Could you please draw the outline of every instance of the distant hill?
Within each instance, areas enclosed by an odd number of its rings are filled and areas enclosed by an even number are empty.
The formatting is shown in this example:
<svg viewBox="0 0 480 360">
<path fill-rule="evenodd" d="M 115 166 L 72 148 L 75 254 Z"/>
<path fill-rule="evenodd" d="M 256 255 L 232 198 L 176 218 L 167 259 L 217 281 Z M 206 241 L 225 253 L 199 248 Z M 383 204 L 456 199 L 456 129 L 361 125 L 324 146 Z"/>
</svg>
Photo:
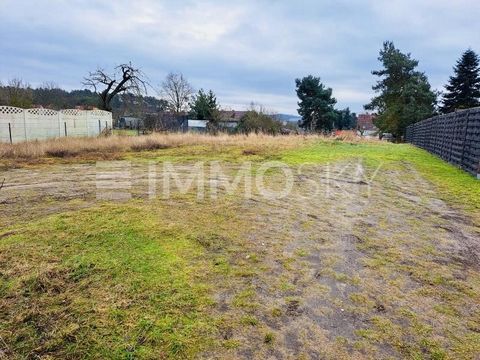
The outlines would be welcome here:
<svg viewBox="0 0 480 360">
<path fill-rule="evenodd" d="M 285 114 L 276 114 L 276 117 L 281 121 L 286 121 L 296 123 L 300 120 L 301 120 L 301 117 L 297 115 Z"/>
</svg>

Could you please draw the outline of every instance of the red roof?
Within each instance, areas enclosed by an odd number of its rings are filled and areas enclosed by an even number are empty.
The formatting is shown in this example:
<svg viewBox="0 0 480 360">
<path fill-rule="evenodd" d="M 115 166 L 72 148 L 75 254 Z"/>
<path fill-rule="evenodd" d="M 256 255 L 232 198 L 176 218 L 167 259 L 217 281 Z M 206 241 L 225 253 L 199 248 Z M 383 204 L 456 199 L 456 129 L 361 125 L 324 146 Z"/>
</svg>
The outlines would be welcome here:
<svg viewBox="0 0 480 360">
<path fill-rule="evenodd" d="M 223 121 L 236 121 L 236 122 L 240 121 L 240 120 L 247 111 L 226 110 L 222 110 L 221 113 L 221 114 Z"/>
<path fill-rule="evenodd" d="M 374 124 L 374 120 L 377 116 L 375 114 L 371 114 L 365 113 L 367 114 L 359 114 L 357 117 L 357 128 L 363 130 L 377 130 L 376 126 Z"/>
</svg>

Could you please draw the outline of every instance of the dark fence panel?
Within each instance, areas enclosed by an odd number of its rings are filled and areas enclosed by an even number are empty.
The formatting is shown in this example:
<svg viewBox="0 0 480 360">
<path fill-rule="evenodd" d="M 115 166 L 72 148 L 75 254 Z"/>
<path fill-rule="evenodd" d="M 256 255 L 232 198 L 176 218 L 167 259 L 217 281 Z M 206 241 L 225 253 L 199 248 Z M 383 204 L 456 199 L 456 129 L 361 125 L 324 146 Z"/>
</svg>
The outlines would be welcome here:
<svg viewBox="0 0 480 360">
<path fill-rule="evenodd" d="M 480 178 L 480 107 L 469 109 L 430 118 L 408 126 L 406 132 L 406 141 L 430 152 Z"/>
</svg>

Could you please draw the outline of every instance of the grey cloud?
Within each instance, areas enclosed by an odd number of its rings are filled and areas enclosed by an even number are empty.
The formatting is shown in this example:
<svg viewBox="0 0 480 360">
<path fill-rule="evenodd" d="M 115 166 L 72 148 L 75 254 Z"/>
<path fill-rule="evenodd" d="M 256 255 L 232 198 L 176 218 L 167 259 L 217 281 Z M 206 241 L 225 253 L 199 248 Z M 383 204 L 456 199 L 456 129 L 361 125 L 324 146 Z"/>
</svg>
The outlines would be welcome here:
<svg viewBox="0 0 480 360">
<path fill-rule="evenodd" d="M 469 46 L 479 51 L 478 35 L 480 28 L 480 2 L 464 0 L 450 1 L 445 0 L 339 1 L 247 1 L 234 3 L 221 1 L 161 1 L 149 0 L 105 2 L 86 0 L 40 2 L 31 0 L 0 0 L 0 42 L 3 46 L 0 61 L 0 81 L 19 76 L 34 84 L 49 80 L 69 88 L 79 87 L 85 74 L 97 66 L 110 67 L 117 63 L 130 60 L 145 70 L 153 84 L 159 84 L 169 70 L 183 71 L 196 88 L 213 88 L 217 93 L 220 101 L 230 106 L 241 107 L 252 101 L 259 101 L 269 108 L 292 113 L 296 112 L 294 79 L 311 73 L 321 77 L 328 87 L 332 87 L 341 107 L 348 106 L 359 112 L 372 94 L 371 87 L 375 80 L 369 72 L 379 67 L 376 59 L 383 40 L 393 40 L 397 46 L 420 60 L 420 69 L 426 72 L 433 86 L 439 88 L 445 83 L 457 58 Z"/>
</svg>

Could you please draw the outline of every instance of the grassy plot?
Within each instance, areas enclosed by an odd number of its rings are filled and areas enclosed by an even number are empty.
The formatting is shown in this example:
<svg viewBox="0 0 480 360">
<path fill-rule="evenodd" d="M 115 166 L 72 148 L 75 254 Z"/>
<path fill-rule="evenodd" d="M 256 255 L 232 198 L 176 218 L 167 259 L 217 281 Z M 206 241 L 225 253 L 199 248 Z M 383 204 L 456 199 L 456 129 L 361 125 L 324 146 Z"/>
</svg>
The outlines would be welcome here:
<svg viewBox="0 0 480 360">
<path fill-rule="evenodd" d="M 12 230 L 15 234 L 3 239 L 0 244 L 1 338 L 8 346 L 5 351 L 12 357 L 40 356 L 51 355 L 64 358 L 126 358 L 139 356 L 145 358 L 189 357 L 212 345 L 216 329 L 215 320 L 211 317 L 212 297 L 212 283 L 208 280 L 216 269 L 206 250 L 225 230 L 233 209 L 224 203 L 197 205 L 193 199 L 180 208 L 181 199 L 176 201 L 176 208 L 164 204 L 135 202 L 113 205 L 106 204 L 97 208 L 54 216 L 32 223 L 21 230 Z M 185 217 L 188 212 L 192 214 L 187 221 L 178 221 L 178 217 Z"/>
</svg>

